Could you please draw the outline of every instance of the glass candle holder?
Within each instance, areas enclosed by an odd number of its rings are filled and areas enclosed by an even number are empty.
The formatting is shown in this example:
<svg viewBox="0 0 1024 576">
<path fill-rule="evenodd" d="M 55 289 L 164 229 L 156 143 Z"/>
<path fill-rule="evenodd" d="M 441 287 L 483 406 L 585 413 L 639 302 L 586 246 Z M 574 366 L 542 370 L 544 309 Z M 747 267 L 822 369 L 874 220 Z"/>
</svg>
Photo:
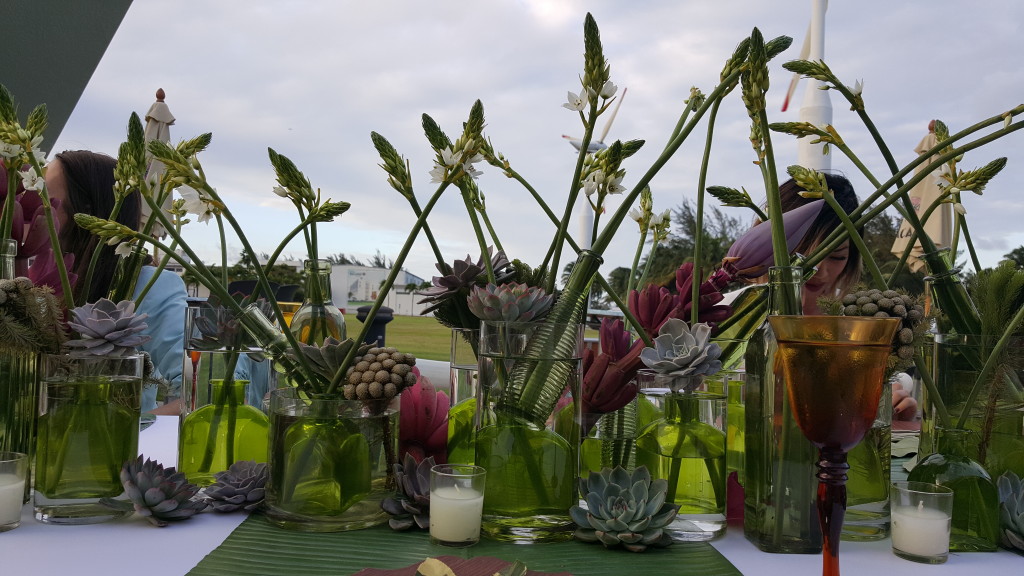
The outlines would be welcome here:
<svg viewBox="0 0 1024 576">
<path fill-rule="evenodd" d="M 459 547 L 471 546 L 479 541 L 481 526 L 486 475 L 486 471 L 480 466 L 456 464 L 441 464 L 432 466 L 430 480 L 430 535 L 432 543 L 446 546 Z"/>
<path fill-rule="evenodd" d="M 29 469 L 29 459 L 26 453 L 12 452 L 0 452 L 0 532 L 11 530 L 19 526 L 24 502 L 25 487 Z"/>
<path fill-rule="evenodd" d="M 949 550 L 951 521 L 953 508 L 953 490 L 945 486 L 922 482 L 897 482 L 892 485 L 891 494 L 891 530 L 893 553 L 899 557 L 921 563 L 938 564 L 946 562 Z"/>
</svg>

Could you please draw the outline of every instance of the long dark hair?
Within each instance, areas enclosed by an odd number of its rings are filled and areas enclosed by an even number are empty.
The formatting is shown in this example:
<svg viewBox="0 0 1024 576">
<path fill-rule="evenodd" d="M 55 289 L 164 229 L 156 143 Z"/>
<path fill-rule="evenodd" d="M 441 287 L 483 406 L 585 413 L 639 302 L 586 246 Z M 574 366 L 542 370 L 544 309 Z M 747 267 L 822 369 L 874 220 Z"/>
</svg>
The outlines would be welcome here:
<svg viewBox="0 0 1024 576">
<path fill-rule="evenodd" d="M 67 203 L 63 208 L 68 216 L 68 222 L 60 231 L 60 242 L 63 249 L 76 255 L 72 271 L 79 276 L 73 288 L 76 303 L 82 301 L 81 296 L 85 295 L 87 302 L 93 302 L 108 295 L 118 259 L 113 246 L 108 246 L 86 230 L 74 224 L 73 217 L 77 212 L 108 219 L 115 203 L 113 188 L 115 181 L 114 172 L 116 161 L 113 157 L 89 151 L 80 150 L 60 152 L 55 158 L 61 162 L 67 188 Z M 140 199 L 136 191 L 126 197 L 116 218 L 117 222 L 137 230 L 140 216 Z M 85 275 L 97 245 L 101 252 L 90 283 L 86 286 Z"/>
<path fill-rule="evenodd" d="M 825 205 L 795 250 L 806 255 L 833 231 L 842 226 L 842 222 L 833 209 Z M 848 179 L 838 174 L 824 173 L 828 188 L 832 191 L 837 202 L 848 215 L 860 204 L 852 185 Z M 859 281 L 861 270 L 861 256 L 855 243 L 851 241 L 849 245 L 849 257 L 845 267 L 837 279 L 837 287 L 847 288 Z M 791 179 L 779 186 L 781 211 L 786 212 L 804 205 L 812 201 L 799 195 L 804 189 Z M 858 231 L 863 237 L 863 230 Z"/>
</svg>

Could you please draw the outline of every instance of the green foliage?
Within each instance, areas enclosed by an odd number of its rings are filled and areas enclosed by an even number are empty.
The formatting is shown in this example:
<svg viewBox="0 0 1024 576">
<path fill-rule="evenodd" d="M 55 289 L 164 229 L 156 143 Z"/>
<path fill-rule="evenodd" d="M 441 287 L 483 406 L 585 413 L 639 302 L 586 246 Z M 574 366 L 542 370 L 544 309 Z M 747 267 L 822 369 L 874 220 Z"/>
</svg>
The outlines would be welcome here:
<svg viewBox="0 0 1024 576">
<path fill-rule="evenodd" d="M 1009 326 L 1013 318 L 1024 304 L 1024 269 L 1017 268 L 1012 262 L 1004 261 L 995 268 L 982 270 L 972 278 L 968 287 L 979 312 L 982 324 L 982 334 L 1001 335 Z M 1013 332 L 1021 332 L 1022 325 L 1013 326 Z"/>
</svg>

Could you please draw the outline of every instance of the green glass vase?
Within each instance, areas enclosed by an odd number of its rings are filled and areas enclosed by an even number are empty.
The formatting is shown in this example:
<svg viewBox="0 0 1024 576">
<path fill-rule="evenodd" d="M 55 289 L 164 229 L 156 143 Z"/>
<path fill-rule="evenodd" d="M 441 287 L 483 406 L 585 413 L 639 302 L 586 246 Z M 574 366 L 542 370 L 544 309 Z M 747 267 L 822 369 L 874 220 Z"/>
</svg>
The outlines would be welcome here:
<svg viewBox="0 0 1024 576">
<path fill-rule="evenodd" d="M 479 338 L 479 329 L 452 328 L 451 337 L 450 373 L 447 456 L 447 461 L 451 463 L 473 464 L 475 459 L 475 431 L 474 418 L 477 404 L 476 397 L 479 387 L 477 350 Z"/>
<path fill-rule="evenodd" d="M 132 512 L 109 508 L 99 502 L 104 498 L 128 500 L 119 477 L 123 463 L 137 457 L 143 360 L 141 356 L 108 357 L 47 354 L 41 358 L 40 375 L 43 398 L 39 405 L 34 502 L 35 518 L 43 523 L 62 524 L 89 524 L 120 518 Z"/>
<path fill-rule="evenodd" d="M 918 462 L 908 476 L 909 481 L 925 482 L 947 486 L 954 491 L 950 538 L 950 552 L 975 552 L 996 551 L 999 541 L 999 499 L 997 487 L 985 468 L 966 454 L 976 441 L 970 438 L 976 433 L 968 430 L 936 427 L 934 431 L 937 451 Z"/>
<path fill-rule="evenodd" d="M 270 523 L 286 529 L 315 532 L 334 532 L 365 528 L 386 522 L 387 515 L 380 506 L 382 500 L 394 492 L 392 472 L 398 448 L 399 396 L 389 401 L 349 401 L 338 395 L 307 396 L 292 387 L 273 391 L 270 398 L 271 434 L 269 469 L 264 515 Z"/>
<path fill-rule="evenodd" d="M 201 486 L 207 486 L 214 482 L 216 473 L 227 469 L 235 462 L 244 460 L 267 462 L 270 419 L 261 410 L 246 404 L 246 391 L 249 381 L 215 379 L 210 382 L 211 390 L 209 403 L 189 413 L 182 418 L 179 433 L 178 458 L 178 471 L 184 473 L 189 482 Z"/>
<path fill-rule="evenodd" d="M 529 384 L 537 378 L 556 379 L 557 389 L 578 397 L 580 383 L 582 330 L 579 324 L 564 324 L 484 322 L 481 327 L 479 362 L 480 394 L 475 418 L 477 426 L 475 463 L 487 469 L 482 531 L 490 539 L 510 541 L 555 541 L 571 539 L 575 526 L 568 512 L 570 507 L 578 503 L 577 482 L 579 468 L 580 420 L 578 407 L 559 433 L 554 426 L 560 406 L 558 395 L 541 397 L 536 401 L 523 399 Z M 557 341 L 559 345 L 550 347 L 537 344 Z"/>
<path fill-rule="evenodd" d="M 815 478 L 817 451 L 796 424 L 782 377 L 776 374 L 777 341 L 770 325 L 766 322 L 750 337 L 745 354 L 746 383 L 744 389 L 745 429 L 744 533 L 747 539 L 763 551 L 778 553 L 821 553 L 822 537 L 816 504 L 817 482 Z M 797 267 L 776 267 L 769 270 L 769 301 L 767 309 L 770 314 L 798 314 L 802 310 L 801 301 L 802 270 Z"/>
</svg>

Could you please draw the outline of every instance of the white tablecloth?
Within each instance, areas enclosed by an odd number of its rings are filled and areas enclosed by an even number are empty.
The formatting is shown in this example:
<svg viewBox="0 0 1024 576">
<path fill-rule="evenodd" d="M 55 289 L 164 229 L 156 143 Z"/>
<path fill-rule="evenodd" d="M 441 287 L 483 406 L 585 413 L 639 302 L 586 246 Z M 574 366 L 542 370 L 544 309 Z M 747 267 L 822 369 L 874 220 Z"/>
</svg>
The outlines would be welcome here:
<svg viewBox="0 0 1024 576">
<path fill-rule="evenodd" d="M 153 527 L 138 515 L 125 520 L 85 526 L 51 526 L 35 522 L 30 503 L 24 509 L 21 527 L 0 535 L 0 575 L 67 576 L 145 574 L 149 576 L 182 576 L 230 534 L 245 517 L 240 514 L 204 513 L 184 522 L 163 528 Z M 841 570 L 848 575 L 888 576 L 922 574 L 929 576 L 976 574 L 1020 574 L 1024 569 L 1024 558 L 1002 550 L 994 553 L 952 554 L 946 564 L 934 566 L 918 564 L 900 559 L 892 554 L 890 540 L 868 543 L 842 542 L 840 549 Z M 789 576 L 817 574 L 821 572 L 821 558 L 817 555 L 783 555 L 762 553 L 744 539 L 741 528 L 731 526 L 726 537 L 712 544 L 744 574 Z M 140 434 L 140 453 L 169 467 L 176 462 L 177 416 L 160 416 L 155 424 Z"/>
</svg>

